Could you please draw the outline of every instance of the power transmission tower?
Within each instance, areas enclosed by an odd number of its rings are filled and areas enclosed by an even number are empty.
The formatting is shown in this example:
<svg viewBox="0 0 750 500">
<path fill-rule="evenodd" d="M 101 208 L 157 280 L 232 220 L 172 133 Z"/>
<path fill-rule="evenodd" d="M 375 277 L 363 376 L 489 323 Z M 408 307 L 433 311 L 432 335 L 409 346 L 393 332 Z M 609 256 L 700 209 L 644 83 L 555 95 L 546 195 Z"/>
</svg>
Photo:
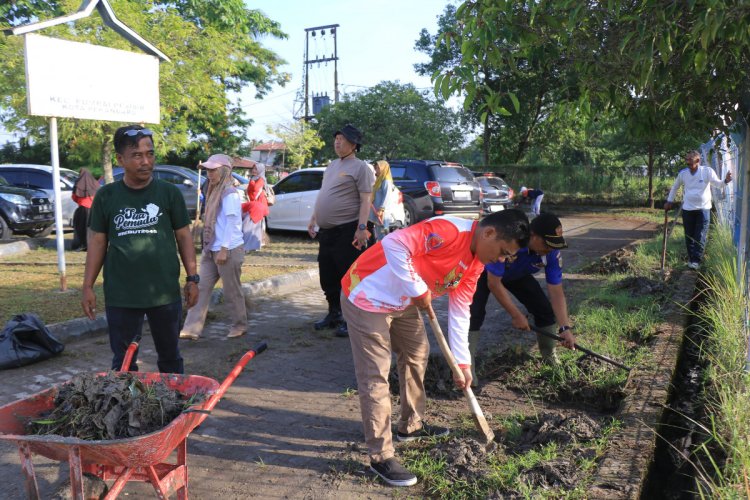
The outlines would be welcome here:
<svg viewBox="0 0 750 500">
<path fill-rule="evenodd" d="M 338 79 L 337 68 L 338 57 L 337 52 L 337 30 L 339 24 L 328 25 L 306 28 L 304 63 L 303 71 L 304 79 L 304 97 L 298 94 L 297 102 L 303 101 L 300 109 L 295 111 L 295 118 L 300 118 L 308 121 L 315 115 L 310 113 L 310 93 L 309 70 L 312 65 L 326 62 L 333 61 L 334 85 L 334 102 L 339 103 Z M 310 58 L 310 38 L 318 36 L 318 33 L 322 37 L 326 35 L 326 29 L 332 37 L 333 41 L 333 53 L 329 56 L 326 54 L 314 54 L 314 58 Z M 300 115 L 301 111 L 305 114 Z"/>
</svg>

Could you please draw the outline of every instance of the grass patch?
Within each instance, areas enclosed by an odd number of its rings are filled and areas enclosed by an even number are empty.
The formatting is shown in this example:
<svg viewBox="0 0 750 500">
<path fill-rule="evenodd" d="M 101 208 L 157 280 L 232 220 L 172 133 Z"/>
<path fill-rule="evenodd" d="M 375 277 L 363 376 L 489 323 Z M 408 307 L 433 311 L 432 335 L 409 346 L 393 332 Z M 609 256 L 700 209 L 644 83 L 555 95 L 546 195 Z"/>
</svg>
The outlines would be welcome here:
<svg viewBox="0 0 750 500">
<path fill-rule="evenodd" d="M 737 271 L 736 250 L 733 244 L 730 229 L 722 226 L 713 228 L 707 247 L 702 278 L 706 286 L 707 299 L 698 312 L 701 323 L 703 339 L 699 355 L 707 365 L 705 375 L 706 419 L 702 426 L 709 439 L 698 446 L 695 463 L 698 469 L 697 488 L 702 498 L 750 498 L 750 375 L 745 369 L 745 357 L 747 346 L 747 326 L 743 320 L 748 314 L 747 289 L 736 281 Z M 741 275 L 745 277 L 745 270 L 741 269 Z"/>
<path fill-rule="evenodd" d="M 68 291 L 60 292 L 60 279 L 57 267 L 57 254 L 55 249 L 39 248 L 24 254 L 0 258 L 0 272 L 3 278 L 0 288 L 0 309 L 3 313 L 0 319 L 4 322 L 10 319 L 12 315 L 27 312 L 35 312 L 47 324 L 83 317 L 80 302 L 80 289 L 83 279 L 86 253 L 80 252 L 65 252 Z M 307 237 L 295 235 L 272 235 L 270 244 L 261 251 L 247 254 L 242 269 L 242 282 L 246 283 L 317 266 L 315 261 L 318 244 Z M 103 279 L 100 272 L 95 288 L 99 310 L 104 310 L 104 300 L 102 286 Z M 181 268 L 181 281 L 184 281 L 184 269 Z"/>
</svg>

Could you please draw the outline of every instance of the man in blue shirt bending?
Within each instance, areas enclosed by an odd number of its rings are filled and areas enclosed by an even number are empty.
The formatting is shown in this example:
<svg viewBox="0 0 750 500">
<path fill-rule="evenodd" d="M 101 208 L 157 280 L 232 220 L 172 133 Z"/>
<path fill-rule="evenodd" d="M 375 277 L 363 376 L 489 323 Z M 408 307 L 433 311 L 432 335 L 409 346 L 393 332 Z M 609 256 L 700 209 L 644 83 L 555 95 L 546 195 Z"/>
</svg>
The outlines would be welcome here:
<svg viewBox="0 0 750 500">
<path fill-rule="evenodd" d="M 473 360 L 479 341 L 479 331 L 485 319 L 487 301 L 491 292 L 511 317 L 513 326 L 522 330 L 530 330 L 529 321 L 512 300 L 510 293 L 521 303 L 534 318 L 535 326 L 550 333 L 558 333 L 563 339 L 562 344 L 569 349 L 574 347 L 575 339 L 572 333 L 562 282 L 562 261 L 560 250 L 568 247 L 562 235 L 562 226 L 559 218 L 550 213 L 544 213 L 533 219 L 530 224 L 530 237 L 528 246 L 519 250 L 515 255 L 505 261 L 486 265 L 485 272 L 481 275 L 471 306 L 471 315 L 469 337 L 470 350 Z M 537 340 L 542 357 L 545 362 L 553 364 L 557 363 L 555 352 L 555 340 L 537 333 Z M 549 298 L 545 294 L 534 275 L 544 268 Z M 476 364 L 472 361 L 472 369 Z"/>
</svg>

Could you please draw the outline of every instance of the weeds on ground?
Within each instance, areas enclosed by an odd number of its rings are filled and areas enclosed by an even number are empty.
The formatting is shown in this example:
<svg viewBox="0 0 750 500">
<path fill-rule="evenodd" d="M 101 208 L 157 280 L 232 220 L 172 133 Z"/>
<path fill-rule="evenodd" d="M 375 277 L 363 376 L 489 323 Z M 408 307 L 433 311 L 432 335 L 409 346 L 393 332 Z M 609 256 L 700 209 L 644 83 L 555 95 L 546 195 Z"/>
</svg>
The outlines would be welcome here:
<svg viewBox="0 0 750 500">
<path fill-rule="evenodd" d="M 698 469 L 697 487 L 702 498 L 749 498 L 750 493 L 750 375 L 745 369 L 745 356 L 747 348 L 747 328 L 743 321 L 748 315 L 747 289 L 736 281 L 737 271 L 736 250 L 733 245 L 730 229 L 722 226 L 714 229 L 708 242 L 702 278 L 706 286 L 707 299 L 698 312 L 702 325 L 703 340 L 700 353 L 701 357 L 707 364 L 705 375 L 706 408 L 707 420 L 701 427 L 710 436 L 708 441 L 699 445 L 694 462 Z M 745 276 L 745 270 L 741 269 L 740 275 Z"/>
</svg>

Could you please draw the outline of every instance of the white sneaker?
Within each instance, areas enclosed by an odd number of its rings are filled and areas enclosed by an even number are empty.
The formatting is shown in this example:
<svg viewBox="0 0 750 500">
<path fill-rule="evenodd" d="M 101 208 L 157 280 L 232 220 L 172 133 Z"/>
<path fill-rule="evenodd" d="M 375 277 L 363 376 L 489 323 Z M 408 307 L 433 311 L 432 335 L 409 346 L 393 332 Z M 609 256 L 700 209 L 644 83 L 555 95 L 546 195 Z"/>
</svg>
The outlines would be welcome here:
<svg viewBox="0 0 750 500">
<path fill-rule="evenodd" d="M 697 270 L 699 269 L 700 265 L 698 262 L 689 262 L 687 266 L 692 269 Z"/>
</svg>

